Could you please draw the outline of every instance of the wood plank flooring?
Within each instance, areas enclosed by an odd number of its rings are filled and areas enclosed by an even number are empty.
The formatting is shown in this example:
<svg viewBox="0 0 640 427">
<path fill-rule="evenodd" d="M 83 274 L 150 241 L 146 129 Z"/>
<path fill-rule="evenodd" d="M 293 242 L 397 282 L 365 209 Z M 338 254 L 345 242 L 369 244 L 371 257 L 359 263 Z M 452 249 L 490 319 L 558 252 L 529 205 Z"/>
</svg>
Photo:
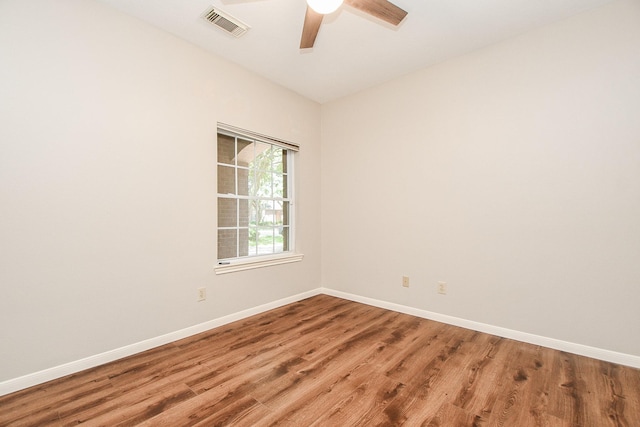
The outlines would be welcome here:
<svg viewBox="0 0 640 427">
<path fill-rule="evenodd" d="M 450 426 L 527 426 L 640 427 L 640 370 L 530 345 L 328 296 L 320 295 L 117 361 L 0 398 L 0 426 L 225 426 Z"/>
</svg>

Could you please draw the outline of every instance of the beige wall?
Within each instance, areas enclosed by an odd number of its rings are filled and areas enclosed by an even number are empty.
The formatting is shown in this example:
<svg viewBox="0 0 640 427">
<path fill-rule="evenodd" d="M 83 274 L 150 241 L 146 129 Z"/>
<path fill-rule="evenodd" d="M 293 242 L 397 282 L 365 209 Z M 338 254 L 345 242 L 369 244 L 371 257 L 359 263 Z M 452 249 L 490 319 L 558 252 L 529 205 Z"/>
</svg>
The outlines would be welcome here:
<svg viewBox="0 0 640 427">
<path fill-rule="evenodd" d="M 322 282 L 324 287 L 491 325 L 628 354 L 640 355 L 640 341 L 635 332 L 640 328 L 640 12 L 640 1 L 623 0 L 396 80 L 336 102 L 323 105 L 322 186 Z M 448 282 L 448 295 L 436 294 L 437 281 Z M 401 287 L 401 275 L 410 275 L 411 288 Z"/>
<path fill-rule="evenodd" d="M 87 0 L 44 1 L 0 1 L 0 367 L 0 382 L 135 343 L 319 287 L 320 273 L 319 193 L 320 189 L 320 106 L 182 41 L 102 5 Z M 216 126 L 217 120 L 300 144 L 297 183 L 299 194 L 298 250 L 306 255 L 303 262 L 218 276 L 212 271 L 216 260 Z M 197 287 L 207 287 L 208 301 L 197 303 Z"/>
</svg>

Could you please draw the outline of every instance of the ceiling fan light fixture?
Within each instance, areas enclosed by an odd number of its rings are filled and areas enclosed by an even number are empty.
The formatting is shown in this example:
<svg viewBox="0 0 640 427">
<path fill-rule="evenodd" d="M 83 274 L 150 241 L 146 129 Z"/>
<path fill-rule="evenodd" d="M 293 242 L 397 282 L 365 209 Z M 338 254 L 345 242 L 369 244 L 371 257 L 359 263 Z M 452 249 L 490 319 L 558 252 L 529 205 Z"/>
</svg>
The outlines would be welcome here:
<svg viewBox="0 0 640 427">
<path fill-rule="evenodd" d="M 320 14 L 329 14 L 335 11 L 340 7 L 344 0 L 307 0 L 308 6 L 316 12 Z"/>
</svg>

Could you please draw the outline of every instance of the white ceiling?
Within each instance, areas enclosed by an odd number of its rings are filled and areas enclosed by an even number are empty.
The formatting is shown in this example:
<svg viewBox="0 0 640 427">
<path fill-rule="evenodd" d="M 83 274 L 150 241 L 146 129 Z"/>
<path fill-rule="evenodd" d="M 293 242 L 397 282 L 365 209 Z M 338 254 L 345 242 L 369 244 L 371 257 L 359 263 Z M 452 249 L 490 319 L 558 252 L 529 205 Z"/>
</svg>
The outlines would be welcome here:
<svg viewBox="0 0 640 427">
<path fill-rule="evenodd" d="M 306 7 L 305 0 L 99 0 L 130 15 L 135 16 L 259 74 L 306 97 L 321 103 L 330 101 L 439 62 L 447 58 L 463 54 L 612 1 L 608 0 L 392 0 L 396 4 L 409 14 L 397 28 L 344 5 L 335 14 L 325 16 L 313 49 L 299 50 L 299 44 Z M 201 15 L 211 6 L 215 6 L 248 24 L 251 28 L 243 37 L 235 38 L 204 20 Z"/>
</svg>

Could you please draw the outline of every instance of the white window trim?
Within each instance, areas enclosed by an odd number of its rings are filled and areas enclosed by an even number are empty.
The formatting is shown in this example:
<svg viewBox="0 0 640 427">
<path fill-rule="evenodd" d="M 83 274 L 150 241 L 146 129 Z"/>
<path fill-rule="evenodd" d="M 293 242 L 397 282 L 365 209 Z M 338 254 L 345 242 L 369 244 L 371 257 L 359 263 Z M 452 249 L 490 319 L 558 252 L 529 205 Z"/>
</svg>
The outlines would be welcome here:
<svg viewBox="0 0 640 427">
<path fill-rule="evenodd" d="M 226 262 L 223 261 L 216 265 L 214 269 L 216 275 L 225 274 L 239 271 L 243 271 L 253 269 L 302 261 L 305 254 L 288 252 L 275 255 L 251 257 L 241 259 L 237 259 Z"/>
<path fill-rule="evenodd" d="M 290 219 L 289 228 L 290 232 L 289 251 L 264 255 L 253 255 L 248 257 L 224 259 L 218 261 L 214 269 L 216 275 L 270 266 L 302 261 L 304 254 L 295 252 L 296 201 L 295 176 L 295 162 L 290 160 L 289 164 L 290 170 L 287 174 L 288 176 L 288 186 L 292 195 L 294 195 L 293 200 L 289 199 Z M 300 150 L 299 145 L 289 142 L 272 138 L 264 135 L 229 125 L 224 123 L 218 122 L 218 133 L 226 134 L 233 137 L 242 136 L 272 145 L 278 146 L 287 150 L 292 155 Z"/>
</svg>

